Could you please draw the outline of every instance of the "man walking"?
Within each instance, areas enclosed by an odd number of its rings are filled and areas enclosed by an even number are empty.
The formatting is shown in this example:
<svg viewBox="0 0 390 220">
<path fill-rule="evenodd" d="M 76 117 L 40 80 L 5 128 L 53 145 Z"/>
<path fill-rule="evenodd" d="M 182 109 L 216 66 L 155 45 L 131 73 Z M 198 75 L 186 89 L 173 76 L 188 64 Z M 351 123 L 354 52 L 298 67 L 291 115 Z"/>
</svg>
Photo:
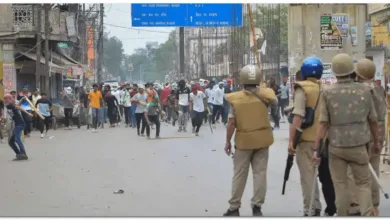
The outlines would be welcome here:
<svg viewBox="0 0 390 220">
<path fill-rule="evenodd" d="M 179 132 L 183 131 L 186 132 L 188 119 L 189 110 L 190 90 L 186 85 L 186 83 L 184 80 L 180 80 L 178 84 L 178 89 L 176 95 L 176 100 L 175 107 L 178 108 L 179 116 L 178 120 L 179 126 Z"/>
<path fill-rule="evenodd" d="M 199 131 L 202 124 L 203 118 L 204 117 L 207 104 L 207 98 L 205 94 L 201 91 L 199 91 L 199 86 L 196 82 L 196 84 L 192 85 L 192 92 L 190 95 L 191 107 L 190 107 L 192 122 L 192 133 L 195 133 L 196 136 L 199 136 Z"/>
<path fill-rule="evenodd" d="M 102 107 L 103 99 L 102 93 L 98 90 L 98 86 L 99 85 L 95 84 L 93 86 L 93 91 L 90 92 L 88 97 L 90 106 L 92 113 L 92 128 L 93 126 L 92 132 L 95 133 L 97 132 L 97 129 L 100 116 L 100 110 L 103 111 Z"/>
<path fill-rule="evenodd" d="M 222 118 L 224 124 L 226 125 L 226 121 L 224 121 L 225 118 L 224 113 L 224 109 L 223 105 L 224 99 L 224 86 L 223 82 L 220 82 L 217 88 L 215 89 L 214 94 L 213 112 L 212 117 L 212 123 L 214 126 L 215 128 L 215 124 L 218 111 L 219 112 Z"/>
<path fill-rule="evenodd" d="M 43 119 L 42 120 L 39 116 L 38 118 L 39 122 L 38 121 L 38 126 L 41 134 L 41 138 L 42 138 L 47 135 L 49 128 L 50 122 L 52 118 L 52 113 L 51 115 L 52 108 L 52 104 L 47 98 L 47 97 L 46 93 L 42 93 L 41 96 L 42 98 L 37 101 L 35 106 L 38 110 L 40 114 L 45 118 Z M 44 133 L 44 126 L 46 127 L 45 134 Z"/>
</svg>

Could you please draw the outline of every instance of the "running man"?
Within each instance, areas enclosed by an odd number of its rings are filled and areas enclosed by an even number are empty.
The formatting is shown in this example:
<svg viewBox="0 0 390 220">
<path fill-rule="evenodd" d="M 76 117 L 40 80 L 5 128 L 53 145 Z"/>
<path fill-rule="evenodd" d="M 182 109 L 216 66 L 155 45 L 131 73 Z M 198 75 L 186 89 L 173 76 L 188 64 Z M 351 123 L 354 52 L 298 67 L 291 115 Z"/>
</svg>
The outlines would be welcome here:
<svg viewBox="0 0 390 220">
<path fill-rule="evenodd" d="M 144 114 L 147 103 L 148 95 L 145 91 L 145 87 L 143 84 L 139 84 L 138 87 L 138 93 L 131 98 L 131 102 L 132 101 L 136 104 L 136 108 L 135 113 L 136 118 L 137 132 L 138 136 L 145 136 L 144 134 L 147 123 Z M 140 132 L 140 130 L 141 120 L 142 122 L 142 127 Z"/>
<path fill-rule="evenodd" d="M 178 119 L 179 125 L 179 132 L 183 131 L 186 132 L 188 119 L 189 110 L 189 106 L 190 94 L 191 93 L 190 89 L 186 86 L 186 82 L 184 80 L 180 80 L 178 84 L 178 89 L 176 95 L 176 101 L 175 105 L 176 109 L 178 108 L 179 115 Z"/>
<path fill-rule="evenodd" d="M 41 99 L 40 99 L 36 102 L 35 106 L 38 110 L 41 115 L 44 116 L 44 119 L 41 119 L 38 115 L 38 127 L 40 131 L 41 135 L 41 138 L 45 138 L 43 137 L 48 135 L 47 134 L 49 129 L 49 125 L 52 118 L 52 113 L 51 115 L 52 108 L 52 104 L 47 98 L 47 97 L 46 93 L 41 93 Z M 45 134 L 44 133 L 44 125 L 46 128 Z"/>
<path fill-rule="evenodd" d="M 205 112 L 207 104 L 207 98 L 205 94 L 201 91 L 199 91 L 199 86 L 196 82 L 192 87 L 192 93 L 190 94 L 191 108 L 190 106 L 191 111 L 192 125 L 192 133 L 195 133 L 196 136 L 199 136 L 199 131 L 202 124 L 203 119 L 205 115 Z"/>
</svg>

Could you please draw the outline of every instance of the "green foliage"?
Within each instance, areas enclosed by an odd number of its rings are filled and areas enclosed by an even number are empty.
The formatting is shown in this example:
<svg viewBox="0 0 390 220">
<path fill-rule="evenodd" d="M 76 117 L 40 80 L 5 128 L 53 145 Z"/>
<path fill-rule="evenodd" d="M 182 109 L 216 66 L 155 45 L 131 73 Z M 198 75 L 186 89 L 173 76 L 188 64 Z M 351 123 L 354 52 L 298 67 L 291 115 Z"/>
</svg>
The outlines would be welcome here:
<svg viewBox="0 0 390 220">
<path fill-rule="evenodd" d="M 104 53 L 103 57 L 104 61 L 104 65 L 107 69 L 109 73 L 113 74 L 115 76 L 120 76 L 123 72 L 121 68 L 122 66 L 121 62 L 124 57 L 124 53 L 122 41 L 116 37 L 110 37 L 109 38 L 107 34 L 105 34 L 103 40 Z"/>
<path fill-rule="evenodd" d="M 385 7 L 387 8 L 387 12 L 386 13 L 382 18 L 379 23 L 382 25 L 386 24 L 390 22 L 390 14 L 389 9 L 390 11 L 390 4 L 386 4 Z"/>
</svg>

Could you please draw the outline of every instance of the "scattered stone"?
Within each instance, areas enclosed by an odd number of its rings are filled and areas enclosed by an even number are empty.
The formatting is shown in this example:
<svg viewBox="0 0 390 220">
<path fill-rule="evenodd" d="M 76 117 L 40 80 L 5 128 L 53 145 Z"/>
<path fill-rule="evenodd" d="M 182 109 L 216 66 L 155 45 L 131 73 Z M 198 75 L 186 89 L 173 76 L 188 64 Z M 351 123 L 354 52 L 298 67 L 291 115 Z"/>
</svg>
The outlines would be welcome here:
<svg viewBox="0 0 390 220">
<path fill-rule="evenodd" d="M 206 210 L 205 208 L 205 212 L 208 212 L 207 208 Z"/>
<path fill-rule="evenodd" d="M 120 189 L 121 190 L 114 191 L 114 194 L 123 194 L 124 192 L 124 190 Z"/>
<path fill-rule="evenodd" d="M 217 150 L 215 149 L 210 150 L 214 152 Z"/>
</svg>

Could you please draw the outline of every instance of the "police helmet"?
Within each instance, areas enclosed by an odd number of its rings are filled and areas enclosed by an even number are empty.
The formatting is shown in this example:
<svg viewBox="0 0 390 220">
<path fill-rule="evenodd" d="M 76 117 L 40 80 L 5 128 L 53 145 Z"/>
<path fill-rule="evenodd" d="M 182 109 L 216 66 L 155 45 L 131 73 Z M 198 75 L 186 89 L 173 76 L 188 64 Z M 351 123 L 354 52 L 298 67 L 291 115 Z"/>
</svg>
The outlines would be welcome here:
<svg viewBox="0 0 390 220">
<path fill-rule="evenodd" d="M 312 77 L 318 79 L 320 79 L 322 75 L 323 71 L 323 65 L 320 59 L 314 56 L 310 57 L 309 57 L 304 60 L 301 66 L 301 75 L 304 80 L 307 78 Z"/>
<path fill-rule="evenodd" d="M 255 65 L 245 65 L 241 70 L 239 74 L 240 76 L 240 83 L 243 85 L 257 85 L 260 83 L 262 76 L 262 75 L 261 71 L 259 67 Z"/>
</svg>

